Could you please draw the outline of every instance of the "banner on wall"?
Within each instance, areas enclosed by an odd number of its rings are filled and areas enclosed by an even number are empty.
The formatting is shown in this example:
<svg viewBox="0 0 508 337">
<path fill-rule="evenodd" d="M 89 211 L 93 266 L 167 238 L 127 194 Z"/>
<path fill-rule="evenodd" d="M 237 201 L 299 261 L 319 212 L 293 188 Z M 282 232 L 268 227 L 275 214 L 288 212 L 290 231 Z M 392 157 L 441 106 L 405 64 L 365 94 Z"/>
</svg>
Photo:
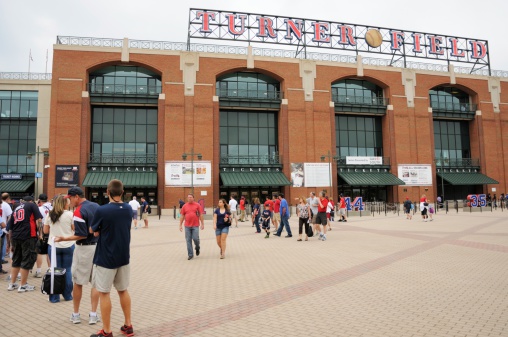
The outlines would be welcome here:
<svg viewBox="0 0 508 337">
<path fill-rule="evenodd" d="M 330 178 L 331 176 L 331 167 L 330 163 L 304 163 L 303 168 L 305 187 L 327 187 L 331 186 Z"/>
<path fill-rule="evenodd" d="M 304 163 L 291 163 L 291 179 L 292 187 L 303 187 L 305 186 L 304 167 Z"/>
<path fill-rule="evenodd" d="M 431 186 L 433 183 L 432 165 L 428 164 L 418 165 L 406 164 L 398 165 L 398 178 L 402 180 L 406 185 L 411 186 Z"/>
<path fill-rule="evenodd" d="M 211 161 L 196 161 L 192 162 L 188 161 L 171 161 L 165 163 L 165 186 L 184 187 L 191 187 L 191 176 L 193 179 L 193 186 L 211 186 Z"/>
<path fill-rule="evenodd" d="M 383 158 L 381 157 L 377 157 L 357 156 L 346 156 L 346 164 L 349 165 L 382 165 L 383 163 Z"/>
<path fill-rule="evenodd" d="M 79 165 L 56 165 L 55 178 L 55 187 L 71 187 L 79 185 Z"/>
</svg>

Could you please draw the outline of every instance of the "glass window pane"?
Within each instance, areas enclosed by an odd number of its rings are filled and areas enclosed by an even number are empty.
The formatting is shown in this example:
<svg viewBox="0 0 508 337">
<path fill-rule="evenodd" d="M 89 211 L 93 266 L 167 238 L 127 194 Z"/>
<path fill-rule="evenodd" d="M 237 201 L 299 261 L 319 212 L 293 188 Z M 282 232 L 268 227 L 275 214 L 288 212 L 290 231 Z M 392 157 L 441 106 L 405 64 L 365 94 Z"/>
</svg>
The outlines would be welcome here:
<svg viewBox="0 0 508 337">
<path fill-rule="evenodd" d="M 228 142 L 228 128 L 223 126 L 221 126 L 220 129 L 220 144 L 227 144 Z"/>
<path fill-rule="evenodd" d="M 356 122 L 357 128 L 356 126 L 357 130 L 365 130 L 365 121 L 364 123 L 365 118 L 359 117 L 358 116 Z"/>
<path fill-rule="evenodd" d="M 269 143 L 269 133 L 268 128 L 259 128 L 259 144 L 264 145 L 268 145 Z"/>
<path fill-rule="evenodd" d="M 228 124 L 228 120 L 227 116 L 228 116 L 227 112 L 221 111 L 220 114 L 220 126 L 227 126 Z"/>
<path fill-rule="evenodd" d="M 115 124 L 114 127 L 114 134 L 113 141 L 116 142 L 124 142 L 125 140 L 124 134 L 125 132 L 125 128 L 123 124 Z"/>
<path fill-rule="evenodd" d="M 248 143 L 251 145 L 257 145 L 259 142 L 258 132 L 258 128 L 249 128 L 249 139 Z"/>
<path fill-rule="evenodd" d="M 146 125 L 136 125 L 136 142 L 139 142 L 146 143 L 147 136 L 146 133 Z"/>
<path fill-rule="evenodd" d="M 113 142 L 113 125 L 111 124 L 103 124 L 102 137 L 102 141 L 105 142 Z"/>
<path fill-rule="evenodd" d="M 356 131 L 348 131 L 348 135 L 349 145 L 351 147 L 356 147 L 358 145 L 357 142 Z"/>
<path fill-rule="evenodd" d="M 374 131 L 374 119 L 372 118 L 365 118 L 365 130 L 368 131 Z"/>
<path fill-rule="evenodd" d="M 147 142 L 152 143 L 156 143 L 157 141 L 157 125 L 147 125 Z"/>
<path fill-rule="evenodd" d="M 258 115 L 259 123 L 259 127 L 267 127 L 268 125 L 268 115 L 264 113 L 259 113 Z"/>
<path fill-rule="evenodd" d="M 102 124 L 94 124 L 92 130 L 92 141 L 95 142 L 101 142 L 102 140 Z"/>
<path fill-rule="evenodd" d="M 247 141 L 249 140 L 248 135 L 248 128 L 242 128 L 242 127 L 238 129 L 239 135 L 239 140 L 238 144 L 246 144 L 250 143 Z"/>
<path fill-rule="evenodd" d="M 258 145 L 249 145 L 249 155 L 252 156 L 258 156 L 259 152 Z"/>
<path fill-rule="evenodd" d="M 146 109 L 136 109 L 136 124 L 146 124 Z"/>
<path fill-rule="evenodd" d="M 275 116 L 275 114 L 273 113 L 269 113 L 268 116 L 268 126 L 271 127 L 276 127 Z"/>
<path fill-rule="evenodd" d="M 125 142 L 135 142 L 136 140 L 136 130 L 135 125 L 125 125 Z"/>
<path fill-rule="evenodd" d="M 114 123 L 117 124 L 121 123 L 122 125 L 125 121 L 125 110 L 120 108 L 115 108 L 114 111 Z"/>
<path fill-rule="evenodd" d="M 228 126 L 238 126 L 238 113 L 232 111 L 228 113 Z"/>
<path fill-rule="evenodd" d="M 239 155 L 242 156 L 247 156 L 248 154 L 249 146 L 247 145 L 239 145 Z"/>
<path fill-rule="evenodd" d="M 374 139 L 374 132 L 367 132 L 365 133 L 366 139 L 365 145 L 368 149 L 369 147 L 373 147 L 375 146 Z"/>
<path fill-rule="evenodd" d="M 240 112 L 238 115 L 238 125 L 241 126 L 248 126 L 248 114 L 243 112 Z"/>
<path fill-rule="evenodd" d="M 12 118 L 16 118 L 20 117 L 19 113 L 20 109 L 20 101 L 18 100 L 12 100 L 11 103 L 11 112 L 10 117 Z"/>
<path fill-rule="evenodd" d="M 112 123 L 114 122 L 113 117 L 113 109 L 111 108 L 104 108 L 103 111 L 103 123 Z"/>
<path fill-rule="evenodd" d="M 358 146 L 361 147 L 365 147 L 366 145 L 365 137 L 366 139 L 365 132 L 363 131 L 358 131 L 357 134 Z"/>
<path fill-rule="evenodd" d="M 147 124 L 157 124 L 157 110 L 152 109 L 148 109 L 150 110 L 147 110 Z"/>
<path fill-rule="evenodd" d="M 228 145 L 228 155 L 233 156 L 238 156 L 239 150 L 238 145 Z"/>
<path fill-rule="evenodd" d="M 93 111 L 93 123 L 102 123 L 102 112 L 103 114 L 102 108 L 94 108 Z"/>
<path fill-rule="evenodd" d="M 248 123 L 249 127 L 257 127 L 258 125 L 258 114 L 256 113 L 250 113 L 248 119 L 249 117 L 249 121 Z"/>
<path fill-rule="evenodd" d="M 102 143 L 102 153 L 107 154 L 111 154 L 113 150 L 113 144 L 111 143 Z"/>
<path fill-rule="evenodd" d="M 348 132 L 346 131 L 340 131 L 339 134 L 339 141 L 338 146 L 348 146 Z"/>
<path fill-rule="evenodd" d="M 231 127 L 229 128 L 228 129 L 228 144 L 232 144 L 236 145 L 239 144 L 238 133 L 238 129 L 236 128 Z"/>
<path fill-rule="evenodd" d="M 260 145 L 259 148 L 259 155 L 261 156 L 265 156 L 269 155 L 269 147 L 267 146 Z"/>
<path fill-rule="evenodd" d="M 136 122 L 136 118 L 135 120 L 136 115 L 136 111 L 135 109 L 131 109 L 127 108 L 126 110 L 125 108 L 125 123 L 128 124 L 135 124 Z"/>
<path fill-rule="evenodd" d="M 269 128 L 268 131 L 268 144 L 271 145 L 277 145 L 276 132 L 277 131 L 273 128 Z"/>
</svg>

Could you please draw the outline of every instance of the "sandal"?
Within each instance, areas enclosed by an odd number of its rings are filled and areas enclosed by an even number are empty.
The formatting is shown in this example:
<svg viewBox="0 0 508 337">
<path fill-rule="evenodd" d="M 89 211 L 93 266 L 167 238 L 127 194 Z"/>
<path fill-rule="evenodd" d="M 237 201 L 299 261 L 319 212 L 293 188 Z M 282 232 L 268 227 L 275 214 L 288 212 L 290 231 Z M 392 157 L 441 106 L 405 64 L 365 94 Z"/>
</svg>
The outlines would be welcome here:
<svg viewBox="0 0 508 337">
<path fill-rule="evenodd" d="M 297 239 L 297 241 L 302 241 L 302 239 Z"/>
</svg>

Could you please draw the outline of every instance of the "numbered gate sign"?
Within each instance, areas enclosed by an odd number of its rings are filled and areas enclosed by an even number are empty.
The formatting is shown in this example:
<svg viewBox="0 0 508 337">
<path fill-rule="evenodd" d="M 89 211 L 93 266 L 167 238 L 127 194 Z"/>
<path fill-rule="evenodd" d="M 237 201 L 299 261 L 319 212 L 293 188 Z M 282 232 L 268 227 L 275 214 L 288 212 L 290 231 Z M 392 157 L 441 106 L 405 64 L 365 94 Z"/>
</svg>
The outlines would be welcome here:
<svg viewBox="0 0 508 337">
<path fill-rule="evenodd" d="M 467 207 L 486 207 L 487 205 L 486 196 L 485 194 L 481 194 L 475 195 L 476 194 L 472 194 L 467 196 Z"/>
<path fill-rule="evenodd" d="M 351 205 L 351 198 L 349 197 L 344 197 L 346 205 L 348 211 L 363 211 L 364 209 L 363 197 L 356 197 Z"/>
</svg>

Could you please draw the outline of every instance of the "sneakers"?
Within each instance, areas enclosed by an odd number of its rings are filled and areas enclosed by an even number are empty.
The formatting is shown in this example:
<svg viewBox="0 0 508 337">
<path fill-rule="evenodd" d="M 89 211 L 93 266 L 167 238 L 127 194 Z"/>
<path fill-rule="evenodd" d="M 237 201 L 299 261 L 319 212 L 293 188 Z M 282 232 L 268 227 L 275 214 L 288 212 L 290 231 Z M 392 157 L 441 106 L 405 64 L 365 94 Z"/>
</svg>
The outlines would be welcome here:
<svg viewBox="0 0 508 337">
<path fill-rule="evenodd" d="M 322 240 L 323 236 L 323 233 L 319 233 L 319 238 L 317 239 Z"/>
<path fill-rule="evenodd" d="M 101 330 L 99 331 L 95 334 L 90 335 L 90 337 L 113 337 L 113 336 L 112 332 L 108 333 L 105 333 L 104 330 Z"/>
<path fill-rule="evenodd" d="M 291 235 L 286 235 L 285 238 L 291 238 L 293 236 Z"/>
<path fill-rule="evenodd" d="M 322 241 L 326 241 L 326 237 L 324 234 L 321 239 Z"/>
<path fill-rule="evenodd" d="M 134 336 L 134 333 L 132 325 L 131 326 L 127 326 L 124 324 L 120 329 L 122 333 L 123 334 L 129 337 L 132 336 Z"/>
<path fill-rule="evenodd" d="M 7 290 L 10 291 L 12 291 L 18 288 L 18 284 L 16 283 L 9 283 L 8 288 Z"/>
<path fill-rule="evenodd" d="M 100 320 L 100 319 L 98 315 L 89 315 L 89 325 L 93 325 L 101 321 Z"/>
<path fill-rule="evenodd" d="M 36 278 L 42 278 L 42 273 L 37 271 L 36 272 L 34 276 Z"/>
<path fill-rule="evenodd" d="M 70 320 L 73 324 L 77 324 L 81 323 L 80 314 L 74 315 L 75 314 L 71 314 Z"/>
<path fill-rule="evenodd" d="M 200 247 L 196 247 L 195 249 L 196 253 L 196 256 L 199 256 L 200 254 Z"/>
<path fill-rule="evenodd" d="M 30 291 L 34 291 L 35 290 L 35 286 L 34 286 L 27 284 L 23 285 L 25 286 L 20 286 L 18 289 L 18 293 L 26 292 Z"/>
</svg>

